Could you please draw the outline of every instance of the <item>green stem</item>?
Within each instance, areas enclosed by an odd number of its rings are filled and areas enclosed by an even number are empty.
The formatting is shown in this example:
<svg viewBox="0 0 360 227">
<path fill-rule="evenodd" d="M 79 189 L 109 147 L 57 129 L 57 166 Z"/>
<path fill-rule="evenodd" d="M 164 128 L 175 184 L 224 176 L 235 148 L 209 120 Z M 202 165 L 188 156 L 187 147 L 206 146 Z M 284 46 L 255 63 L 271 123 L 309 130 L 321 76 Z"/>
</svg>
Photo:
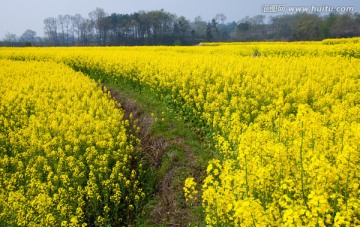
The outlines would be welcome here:
<svg viewBox="0 0 360 227">
<path fill-rule="evenodd" d="M 245 153 L 245 173 L 246 187 L 247 197 L 249 197 L 249 192 L 248 177 L 247 164 L 247 160 L 246 155 Z"/>
<path fill-rule="evenodd" d="M 304 184 L 304 176 L 303 159 L 303 148 L 304 136 L 303 123 L 302 121 L 302 125 L 301 138 L 302 136 L 300 147 L 300 160 L 301 176 L 301 185 L 302 195 L 304 203 L 306 206 L 307 207 L 308 207 L 306 202 L 307 200 L 305 195 Z"/>
<path fill-rule="evenodd" d="M 346 205 L 346 210 L 348 207 L 348 187 L 349 183 L 350 171 L 350 155 L 351 157 L 350 151 L 348 157 L 348 161 L 347 170 L 348 168 L 347 177 L 346 183 L 345 194 L 344 198 Z"/>
</svg>

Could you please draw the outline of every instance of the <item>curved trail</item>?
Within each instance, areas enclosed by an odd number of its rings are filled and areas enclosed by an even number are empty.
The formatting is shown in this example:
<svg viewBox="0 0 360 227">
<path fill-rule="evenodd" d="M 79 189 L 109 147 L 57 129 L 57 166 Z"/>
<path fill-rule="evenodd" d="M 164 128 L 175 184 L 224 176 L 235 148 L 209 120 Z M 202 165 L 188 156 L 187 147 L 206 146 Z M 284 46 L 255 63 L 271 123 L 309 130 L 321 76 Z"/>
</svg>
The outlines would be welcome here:
<svg viewBox="0 0 360 227">
<path fill-rule="evenodd" d="M 177 226 L 200 225 L 204 223 L 204 215 L 202 209 L 200 195 L 198 201 L 194 204 L 186 204 L 183 189 L 185 179 L 193 176 L 200 185 L 205 176 L 205 171 L 211 152 L 208 151 L 209 147 L 205 147 L 203 138 L 195 132 L 191 125 L 184 122 L 177 117 L 175 112 L 170 109 L 159 100 L 148 95 L 143 92 L 139 93 L 130 89 L 111 84 L 102 84 L 109 91 L 113 99 L 118 102 L 125 113 L 125 117 L 133 128 L 141 127 L 137 134 L 141 142 L 140 145 L 144 162 L 149 165 L 148 170 L 153 173 L 148 176 L 154 178 L 149 180 L 148 184 L 152 186 L 148 191 L 150 195 L 147 202 L 144 206 L 142 213 L 135 222 L 135 224 Z"/>
</svg>

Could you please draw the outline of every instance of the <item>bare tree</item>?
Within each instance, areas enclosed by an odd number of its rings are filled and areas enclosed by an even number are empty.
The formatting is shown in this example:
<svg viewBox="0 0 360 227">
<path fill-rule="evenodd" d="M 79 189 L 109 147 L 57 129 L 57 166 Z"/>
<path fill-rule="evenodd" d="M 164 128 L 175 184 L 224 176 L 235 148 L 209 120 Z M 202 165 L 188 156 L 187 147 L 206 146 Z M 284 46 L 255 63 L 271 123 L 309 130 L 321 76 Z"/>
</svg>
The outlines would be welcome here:
<svg viewBox="0 0 360 227">
<path fill-rule="evenodd" d="M 18 39 L 16 35 L 16 34 L 11 33 L 7 32 L 4 37 L 3 41 L 8 44 L 10 44 L 14 43 L 18 41 Z"/>
<path fill-rule="evenodd" d="M 62 45 L 69 45 L 70 43 L 70 33 L 72 33 L 71 30 L 71 25 L 72 19 L 71 21 L 71 16 L 67 15 L 59 15 L 58 18 L 57 23 L 58 21 L 58 25 L 61 31 L 61 35 L 60 33 Z"/>
<path fill-rule="evenodd" d="M 214 17 L 214 21 L 215 20 L 217 24 L 223 24 L 224 26 L 226 19 L 227 21 L 227 17 L 222 13 L 218 14 Z"/>
<path fill-rule="evenodd" d="M 76 15 L 71 17 L 72 23 L 72 29 L 74 34 L 73 35 L 75 40 L 75 33 L 76 35 L 77 41 L 80 42 L 83 33 L 84 35 L 85 33 L 84 29 L 83 31 L 83 26 L 82 26 L 85 21 L 85 19 L 79 14 L 74 14 Z"/>
<path fill-rule="evenodd" d="M 106 36 L 110 26 L 107 19 L 108 15 L 107 14 L 104 10 L 100 8 L 96 8 L 95 10 L 89 13 L 90 20 L 94 23 L 94 27 L 96 32 L 98 41 L 100 45 L 105 45 L 106 40 Z"/>
<path fill-rule="evenodd" d="M 72 20 L 70 15 L 65 15 L 64 18 L 65 35 L 65 43 L 66 45 L 70 45 L 72 41 L 73 31 Z"/>
<path fill-rule="evenodd" d="M 22 42 L 25 43 L 27 45 L 33 45 L 36 41 L 36 32 L 32 30 L 29 29 L 27 30 L 23 33 L 19 39 L 21 43 Z"/>
<path fill-rule="evenodd" d="M 53 17 L 49 17 L 44 20 L 44 30 L 45 34 L 48 38 L 51 44 L 54 45 L 59 45 L 58 36 L 58 34 L 57 29 L 58 31 L 57 19 Z"/>
<path fill-rule="evenodd" d="M 195 35 L 199 37 L 205 37 L 206 35 L 206 31 L 207 23 L 204 21 L 203 20 L 201 16 L 199 16 L 194 19 L 194 23 Z"/>
</svg>

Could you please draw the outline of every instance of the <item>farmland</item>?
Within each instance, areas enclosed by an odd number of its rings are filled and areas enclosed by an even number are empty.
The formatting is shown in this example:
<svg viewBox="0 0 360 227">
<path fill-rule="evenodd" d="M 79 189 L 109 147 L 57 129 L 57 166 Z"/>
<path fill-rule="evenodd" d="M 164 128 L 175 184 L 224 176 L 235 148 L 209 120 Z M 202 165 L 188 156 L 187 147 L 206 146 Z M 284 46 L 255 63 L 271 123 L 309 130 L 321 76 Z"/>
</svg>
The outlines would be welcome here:
<svg viewBox="0 0 360 227">
<path fill-rule="evenodd" d="M 2 85 L 0 103 L 0 224 L 19 226 L 98 226 L 131 224 L 148 196 L 142 188 L 146 176 L 141 160 L 141 150 L 136 149 L 138 141 L 122 110 L 101 85 L 111 83 L 119 87 L 128 86 L 139 94 L 150 94 L 164 105 L 164 110 L 172 109 L 181 121 L 186 122 L 203 137 L 203 143 L 211 148 L 212 156 L 203 171 L 205 178 L 197 181 L 191 174 L 183 184 L 187 207 L 200 200 L 204 215 L 203 223 L 210 226 L 360 226 L 360 59 L 360 46 L 357 38 L 341 40 L 327 40 L 320 42 L 278 43 L 205 43 L 201 46 L 187 47 L 139 47 L 5 48 L 0 49 L 0 80 Z"/>
</svg>

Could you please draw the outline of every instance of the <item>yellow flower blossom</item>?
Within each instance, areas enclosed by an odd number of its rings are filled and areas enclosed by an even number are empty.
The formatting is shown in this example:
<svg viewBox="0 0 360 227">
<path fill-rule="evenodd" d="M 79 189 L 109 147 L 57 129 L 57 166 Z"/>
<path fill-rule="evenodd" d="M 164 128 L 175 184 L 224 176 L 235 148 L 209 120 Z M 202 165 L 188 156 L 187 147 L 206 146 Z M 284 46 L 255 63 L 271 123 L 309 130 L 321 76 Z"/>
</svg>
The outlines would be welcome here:
<svg viewBox="0 0 360 227">
<path fill-rule="evenodd" d="M 202 204 L 206 215 L 205 220 L 208 226 L 359 226 L 359 200 L 360 94 L 360 63 L 359 58 L 360 44 L 352 40 L 327 40 L 322 42 L 284 43 L 235 43 L 211 45 L 198 47 L 156 47 L 62 48 L 0 49 L 0 58 L 44 61 L 40 63 L 17 63 L 10 61 L 1 61 L 0 72 L 1 94 L 0 125 L 7 130 L 0 130 L 0 165 L 1 181 L 0 204 L 7 203 L 5 217 L 13 225 L 29 225 L 22 217 L 24 213 L 33 214 L 30 200 L 51 190 L 53 196 L 44 197 L 40 202 L 48 204 L 48 212 L 53 212 L 57 225 L 69 224 L 76 208 L 72 199 L 81 197 L 76 190 L 71 193 L 66 184 L 70 184 L 74 188 L 86 184 L 81 191 L 89 197 L 88 205 L 95 207 L 106 194 L 109 201 L 119 207 L 122 201 L 128 202 L 128 212 L 133 205 L 129 201 L 137 195 L 127 195 L 123 189 L 134 189 L 133 181 L 139 174 L 137 169 L 135 176 L 126 166 L 133 158 L 124 125 L 114 124 L 123 116 L 96 85 L 85 79 L 83 75 L 68 69 L 64 64 L 84 72 L 99 72 L 117 81 L 149 88 L 178 112 L 179 118 L 191 121 L 195 127 L 202 128 L 215 144 L 215 159 L 209 162 L 206 179 L 202 183 Z M 194 198 L 192 180 L 186 180 L 184 190 L 189 198 Z M 109 219 L 105 215 L 92 217 L 100 226 Z M 110 178 L 111 191 L 105 190 L 101 182 Z M 251 57 L 255 46 L 262 56 L 257 58 Z M 27 182 L 27 196 L 20 186 Z M 30 68 L 35 68 L 42 73 L 34 73 Z M 114 165 L 110 171 L 106 166 L 110 163 Z M 21 174 L 16 175 L 16 169 L 22 170 Z M 75 174 L 75 166 L 81 167 Z M 45 212 L 40 220 L 46 220 Z M 144 197 L 137 190 L 139 198 Z M 34 156 L 45 157 L 30 159 Z M 109 145 L 110 137 L 114 141 Z"/>
<path fill-rule="evenodd" d="M 118 218 L 127 219 L 126 212 L 134 209 L 133 202 L 140 203 L 143 196 L 141 191 L 130 192 L 139 179 L 137 173 L 142 172 L 141 168 L 134 170 L 133 165 L 130 161 L 136 159 L 133 155 L 133 148 L 127 145 L 131 140 L 123 120 L 123 114 L 116 106 L 113 100 L 101 91 L 100 87 L 86 76 L 71 69 L 63 64 L 51 62 L 23 62 L 4 60 L 0 60 L 0 81 L 2 85 L 0 91 L 0 153 L 0 223 L 11 226 L 86 226 L 91 218 L 101 222 L 112 219 L 108 217 L 109 209 L 120 214 Z M 133 199 L 127 204 L 111 203 L 107 201 L 122 201 L 128 193 L 132 195 L 128 197 Z M 112 146 L 108 146 L 108 141 L 112 141 Z M 112 220 L 114 224 L 119 220 Z"/>
</svg>

